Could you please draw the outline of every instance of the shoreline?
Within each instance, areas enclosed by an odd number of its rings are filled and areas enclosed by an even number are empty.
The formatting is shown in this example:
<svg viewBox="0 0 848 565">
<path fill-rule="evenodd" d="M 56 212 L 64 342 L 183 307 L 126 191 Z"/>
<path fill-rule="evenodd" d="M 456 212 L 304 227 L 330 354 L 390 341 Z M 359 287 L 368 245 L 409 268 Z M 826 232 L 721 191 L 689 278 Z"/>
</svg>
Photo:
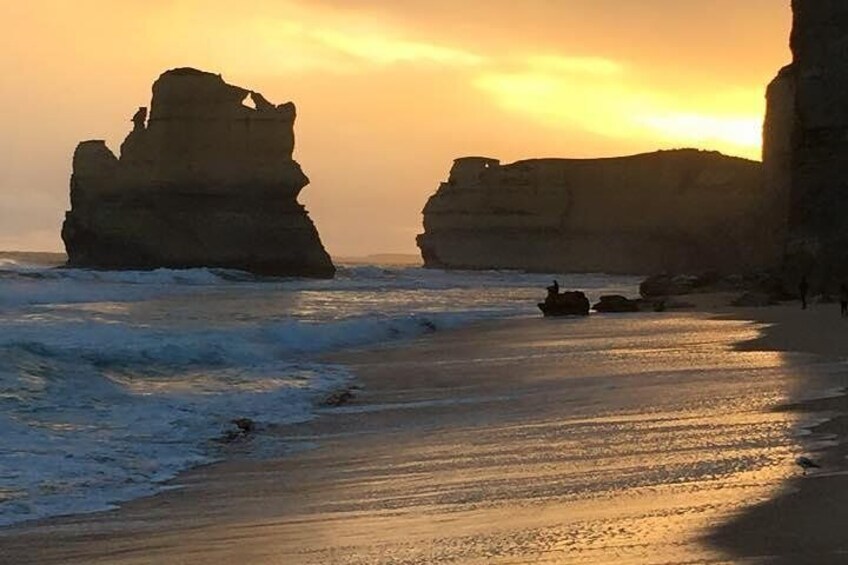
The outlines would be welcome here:
<svg viewBox="0 0 848 565">
<path fill-rule="evenodd" d="M 297 493 L 297 484 L 307 482 L 302 474 L 322 473 L 320 462 L 334 461 L 332 450 L 345 452 L 334 459 L 374 457 L 391 459 L 390 446 L 374 446 L 373 436 L 404 419 L 403 411 L 413 409 L 422 414 L 444 417 L 445 406 L 497 401 L 496 397 L 510 394 L 507 386 L 491 392 L 492 400 L 469 397 L 435 373 L 415 387 L 427 389 L 430 399 L 414 406 L 404 405 L 411 399 L 403 384 L 386 379 L 385 370 L 382 377 L 371 374 L 358 379 L 371 406 L 383 406 L 377 414 L 359 409 L 357 401 L 344 407 L 321 409 L 314 421 L 281 429 L 295 444 L 319 442 L 320 448 L 268 460 L 233 459 L 189 470 L 170 483 L 183 487 L 122 504 L 118 510 L 35 521 L 0 529 L 0 545 L 10 548 L 14 557 L 26 556 L 33 542 L 48 542 L 33 562 L 49 563 L 80 559 L 94 563 L 143 563 L 155 555 L 172 559 L 175 548 L 190 549 L 182 558 L 199 553 L 198 546 L 207 546 L 201 559 L 185 562 L 203 562 L 212 554 L 214 563 L 237 559 L 263 563 L 268 554 L 256 554 L 260 549 L 248 550 L 209 545 L 209 540 L 247 540 L 266 548 L 270 538 L 282 535 L 296 541 L 300 539 L 296 526 L 324 527 L 334 519 L 334 512 L 345 507 L 344 483 L 324 485 L 331 493 L 309 490 Z M 737 344 L 741 350 L 768 351 L 797 351 L 795 337 L 781 334 L 781 319 L 791 308 L 782 306 L 759 309 L 718 308 L 711 300 L 724 301 L 714 296 L 698 297 L 695 315 L 774 325 L 763 329 L 759 339 Z M 785 497 L 804 498 L 803 492 L 812 481 L 803 481 L 801 495 L 785 494 L 748 510 L 709 538 L 710 542 L 743 558 L 761 557 L 768 554 L 768 546 L 751 544 L 755 528 L 767 529 L 769 507 L 785 505 Z M 374 363 L 375 358 L 392 357 L 402 358 L 408 343 L 399 343 L 380 348 L 336 354 L 330 359 L 350 363 Z M 475 339 L 482 327 L 491 330 L 518 327 L 529 322 L 519 319 L 478 322 L 464 328 L 444 332 L 445 341 L 461 342 Z M 310 520 L 287 523 L 288 513 L 266 498 L 269 493 L 279 494 L 278 473 L 285 472 L 289 507 L 313 508 Z M 824 408 L 841 411 L 846 405 L 844 397 L 796 403 L 796 409 Z M 392 510 L 386 507 L 370 518 L 375 526 L 392 528 Z M 839 340 L 817 343 L 812 354 L 835 357 L 833 347 Z M 819 426 L 829 431 L 834 425 L 844 438 L 847 425 L 843 416 Z M 378 453 L 362 454 L 344 443 L 354 444 L 362 440 Z M 403 432 L 412 439 L 433 432 L 426 428 Z M 148 546 L 134 539 L 138 534 L 155 536 Z M 400 520 L 414 534 L 417 523 L 407 517 Z M 357 428 L 356 436 L 346 437 L 343 429 Z M 450 435 L 452 423 L 435 429 Z M 209 498 L 199 504 L 192 500 L 197 493 Z M 426 338 L 411 341 L 426 350 Z M 233 502 L 242 515 L 232 516 Z M 830 466 L 833 456 L 821 460 Z M 524 521 L 533 522 L 533 517 L 525 514 Z M 435 364 L 452 362 L 440 358 Z M 307 554 L 301 562 L 311 562 Z"/>
<path fill-rule="evenodd" d="M 744 559 L 767 559 L 771 563 L 790 565 L 807 563 L 820 565 L 845 563 L 848 559 L 848 540 L 844 526 L 848 521 L 848 400 L 848 379 L 842 377 L 843 386 L 822 398 L 799 399 L 775 408 L 798 413 L 828 415 L 823 421 L 806 428 L 810 435 L 805 443 L 816 439 L 825 445 L 816 450 L 815 460 L 823 466 L 806 477 L 802 475 L 789 480 L 781 494 L 748 510 L 715 530 L 708 538 L 709 542 Z M 796 304 L 759 308 L 731 309 L 720 314 L 730 317 L 752 319 L 765 325 L 756 341 L 739 343 L 739 349 L 808 353 L 833 362 L 848 365 L 848 320 L 840 318 L 837 304 L 814 304 L 804 311 Z"/>
</svg>

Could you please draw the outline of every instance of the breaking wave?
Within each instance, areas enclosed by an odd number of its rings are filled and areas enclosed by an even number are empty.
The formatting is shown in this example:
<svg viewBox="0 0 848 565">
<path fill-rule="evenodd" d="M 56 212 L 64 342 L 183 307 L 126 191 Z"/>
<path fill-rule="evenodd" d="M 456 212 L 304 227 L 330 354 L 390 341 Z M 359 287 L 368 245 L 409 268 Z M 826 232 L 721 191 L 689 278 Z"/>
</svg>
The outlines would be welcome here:
<svg viewBox="0 0 848 565">
<path fill-rule="evenodd" d="M 406 339 L 488 318 L 530 314 L 551 276 L 500 272 L 452 273 L 414 268 L 385 268 L 374 266 L 341 268 L 335 280 L 260 278 L 238 271 L 206 269 L 113 272 L 58 268 L 0 257 L 0 423 L 6 431 L 0 437 L 0 525 L 49 516 L 99 510 L 162 489 L 162 483 L 186 468 L 225 457 L 232 447 L 217 441 L 235 418 L 249 417 L 262 426 L 299 422 L 314 417 L 316 401 L 353 378 L 345 368 L 320 361 L 321 353 Z M 565 286 L 578 286 L 592 293 L 634 292 L 636 279 L 598 275 L 559 277 Z M 273 444 L 267 453 L 283 452 L 288 446 Z"/>
</svg>

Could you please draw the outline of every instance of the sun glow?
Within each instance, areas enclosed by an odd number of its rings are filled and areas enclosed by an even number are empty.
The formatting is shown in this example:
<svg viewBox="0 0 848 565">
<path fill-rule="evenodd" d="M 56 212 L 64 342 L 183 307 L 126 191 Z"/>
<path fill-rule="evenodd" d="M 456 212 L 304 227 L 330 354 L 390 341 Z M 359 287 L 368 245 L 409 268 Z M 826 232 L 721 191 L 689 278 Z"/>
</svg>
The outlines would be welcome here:
<svg viewBox="0 0 848 565">
<path fill-rule="evenodd" d="M 792 21 L 788 3 L 771 0 L 713 0 L 709 3 L 618 0 L 527 0 L 519 4 L 505 0 L 254 0 L 247 6 L 227 0 L 35 0 L 31 2 L 0 1 L 0 21 L 8 24 L 0 37 L 0 64 L 9 87 L 0 91 L 5 112 L 0 120 L 0 188 L 6 197 L 0 209 L 0 248 L 61 249 L 60 228 L 67 205 L 71 155 L 78 140 L 103 138 L 116 149 L 127 134 L 128 120 L 137 107 L 150 103 L 150 83 L 166 69 L 187 66 L 222 74 L 227 82 L 256 88 L 277 104 L 291 99 L 298 107 L 296 156 L 313 183 L 301 195 L 332 254 L 357 255 L 380 251 L 417 252 L 413 235 L 421 230 L 421 208 L 456 156 L 481 153 L 507 161 L 536 157 L 602 157 L 688 146 L 759 158 L 765 86 L 791 57 L 787 41 Z"/>
<path fill-rule="evenodd" d="M 761 147 L 762 117 L 723 115 L 704 115 L 680 113 L 671 113 L 653 116 L 645 116 L 641 118 L 643 124 L 655 132 L 660 139 L 688 145 L 696 145 L 704 147 L 723 147 L 725 151 L 751 158 L 759 158 Z"/>
<path fill-rule="evenodd" d="M 203 25 L 195 28 L 205 37 L 188 39 L 183 52 L 192 54 L 192 48 L 202 44 L 204 51 L 197 54 L 198 66 L 237 68 L 257 74 L 267 73 L 311 75 L 324 74 L 341 75 L 390 73 L 399 68 L 433 74 L 432 81 L 446 80 L 437 73 L 452 72 L 451 81 L 462 81 L 486 96 L 482 103 L 536 122 L 537 127 L 558 129 L 577 137 L 581 131 L 633 146 L 641 143 L 645 150 L 685 146 L 716 149 L 729 154 L 758 159 L 761 151 L 761 122 L 765 107 L 761 90 L 712 89 L 706 97 L 687 81 L 655 87 L 644 75 L 644 69 L 630 62 L 592 54 L 560 52 L 508 52 L 464 47 L 459 38 L 434 37 L 367 12 L 346 12 L 288 2 L 285 12 L 262 18 L 239 19 L 227 12 L 203 12 Z M 167 38 L 173 36 L 174 19 L 154 27 L 168 31 Z M 214 41 L 214 37 L 228 37 L 227 42 Z"/>
<path fill-rule="evenodd" d="M 454 66 L 452 65 L 468 66 L 480 64 L 484 59 L 473 53 L 440 45 L 375 34 L 352 34 L 330 29 L 322 29 L 309 34 L 325 45 L 352 56 L 382 65 L 398 63 L 415 63 L 420 62 Z"/>
<path fill-rule="evenodd" d="M 525 58 L 523 69 L 507 72 L 491 71 L 480 74 L 475 80 L 475 86 L 494 98 L 503 110 L 522 113 L 548 126 L 568 130 L 579 129 L 614 139 L 651 140 L 658 147 L 694 146 L 707 149 L 716 149 L 729 154 L 755 159 L 760 158 L 762 117 L 764 112 L 764 101 L 761 93 L 735 90 L 688 98 L 682 93 L 678 94 L 653 90 L 648 85 L 642 84 L 621 64 L 603 59 L 589 58 L 574 59 L 555 56 Z"/>
</svg>

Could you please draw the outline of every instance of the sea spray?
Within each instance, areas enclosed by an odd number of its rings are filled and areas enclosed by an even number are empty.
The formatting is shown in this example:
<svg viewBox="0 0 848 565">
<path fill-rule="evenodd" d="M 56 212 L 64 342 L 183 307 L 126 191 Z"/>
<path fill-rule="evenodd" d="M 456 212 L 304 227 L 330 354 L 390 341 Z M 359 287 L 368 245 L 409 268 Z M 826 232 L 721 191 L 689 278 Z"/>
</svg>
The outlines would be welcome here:
<svg viewBox="0 0 848 565">
<path fill-rule="evenodd" d="M 229 452 L 218 440 L 235 417 L 249 417 L 264 426 L 300 422 L 314 417 L 316 407 L 327 394 L 355 378 L 345 368 L 320 362 L 320 355 L 341 349 L 397 342 L 488 318 L 535 315 L 535 303 L 552 276 L 494 272 L 475 273 L 372 266 L 342 268 L 332 281 L 256 277 L 236 271 L 206 269 L 111 272 L 52 268 L 7 260 L 0 266 L 0 423 L 5 431 L 0 437 L 0 525 L 49 516 L 107 509 L 122 501 L 154 493 L 181 470 L 221 458 Z M 635 293 L 637 279 L 597 275 L 559 276 L 564 286 L 580 287 L 595 295 L 610 292 Z M 277 445 L 261 454 L 276 455 L 282 447 Z"/>
</svg>

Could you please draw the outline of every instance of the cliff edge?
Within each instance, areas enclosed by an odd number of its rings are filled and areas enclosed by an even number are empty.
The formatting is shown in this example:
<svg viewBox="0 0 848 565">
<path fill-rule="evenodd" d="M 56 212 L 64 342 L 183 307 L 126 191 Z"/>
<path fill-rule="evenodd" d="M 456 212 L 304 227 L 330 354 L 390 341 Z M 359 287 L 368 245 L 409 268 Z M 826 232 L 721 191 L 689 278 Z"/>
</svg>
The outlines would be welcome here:
<svg viewBox="0 0 848 565">
<path fill-rule="evenodd" d="M 834 292 L 848 274 L 848 132 L 848 3 L 843 0 L 792 0 L 793 26 L 791 38 L 792 64 L 782 69 L 768 89 L 763 155 L 768 185 L 772 191 L 781 193 L 788 202 L 787 236 L 784 262 L 785 282 L 793 289 L 802 277 L 807 277 L 813 289 Z"/>
<path fill-rule="evenodd" d="M 424 233 L 417 238 L 426 267 L 474 269 L 517 269 L 541 272 L 601 272 L 626 274 L 715 272 L 722 273 L 748 272 L 773 266 L 780 256 L 779 241 L 773 235 L 780 207 L 766 204 L 773 199 L 764 186 L 762 164 L 713 152 L 686 149 L 604 159 L 544 159 L 520 161 L 506 166 L 486 157 L 457 158 L 448 178 L 424 207 Z"/>
<path fill-rule="evenodd" d="M 67 212 L 62 231 L 70 266 L 115 269 L 214 267 L 239 269 L 261 274 L 291 276 L 332 277 L 335 270 L 304 207 L 296 201 L 300 190 L 310 182 L 293 158 L 295 107 L 291 102 L 275 106 L 260 94 L 224 82 L 221 76 L 189 68 L 167 70 L 154 84 L 150 112 L 141 107 L 132 118 L 134 127 L 121 146 L 120 158 L 115 156 L 101 140 L 84 141 L 75 149 L 70 187 L 71 210 Z"/>
</svg>

